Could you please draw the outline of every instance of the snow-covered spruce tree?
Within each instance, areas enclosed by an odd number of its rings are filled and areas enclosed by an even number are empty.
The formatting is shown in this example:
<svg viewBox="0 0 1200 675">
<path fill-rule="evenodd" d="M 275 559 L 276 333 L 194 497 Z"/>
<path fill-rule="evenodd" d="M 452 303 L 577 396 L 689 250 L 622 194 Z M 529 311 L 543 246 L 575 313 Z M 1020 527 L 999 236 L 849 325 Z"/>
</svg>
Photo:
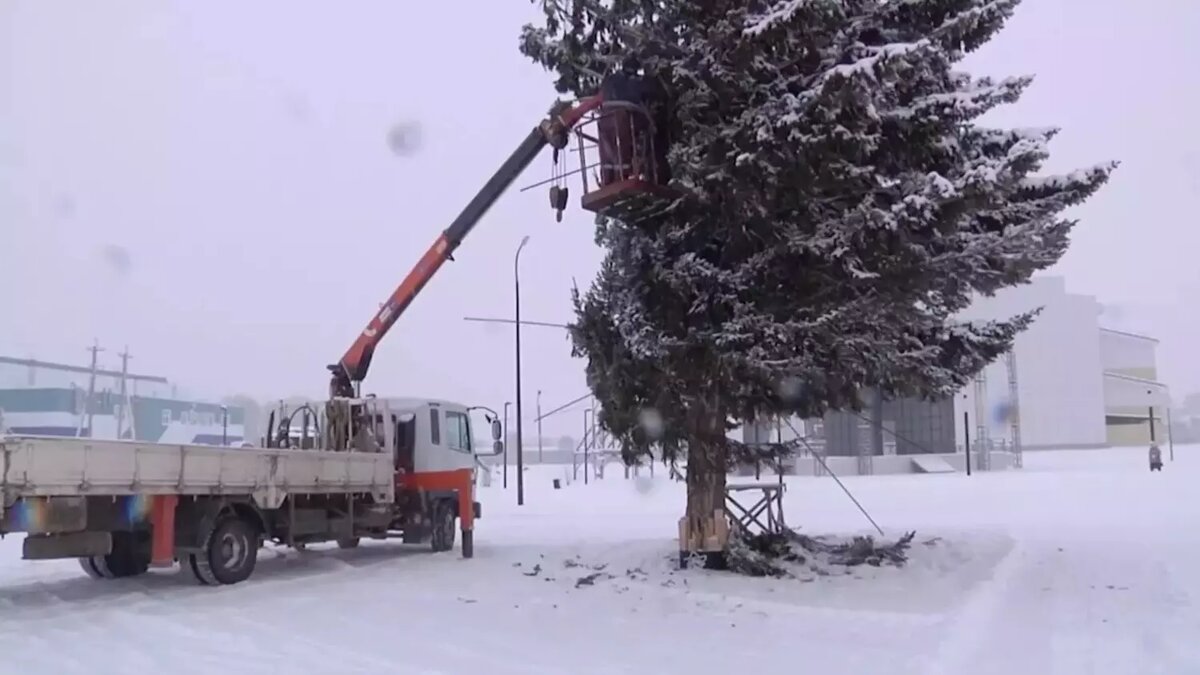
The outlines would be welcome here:
<svg viewBox="0 0 1200 675">
<path fill-rule="evenodd" d="M 674 184 L 686 195 L 670 212 L 640 225 L 600 220 L 596 240 L 608 252 L 598 276 L 587 293 L 575 297 L 577 320 L 571 331 L 576 354 L 586 358 L 589 383 L 602 406 L 598 421 L 623 444 L 626 462 L 645 456 L 657 444 L 667 459 L 687 456 L 688 516 L 695 524 L 722 506 L 726 470 L 730 459 L 753 452 L 725 435 L 739 421 L 782 413 L 816 416 L 831 408 L 857 407 L 860 387 L 877 386 L 888 395 L 939 397 L 951 394 L 1008 347 L 1033 316 L 964 325 L 953 318 L 973 297 L 1023 282 L 1064 255 L 1073 223 L 1060 213 L 1098 190 L 1116 164 L 1111 163 L 1057 177 L 1035 177 L 1055 129 L 989 129 L 974 123 L 986 110 L 1015 101 L 1032 78 L 979 79 L 954 69 L 957 61 L 998 32 L 1020 0 L 544 0 L 546 25 L 524 27 L 521 52 L 556 73 L 558 91 L 580 97 L 597 91 L 601 77 L 629 54 L 639 56 L 647 76 L 658 80 L 671 105 L 670 158 Z M 654 411 L 662 424 L 645 425 L 645 411 Z"/>
</svg>

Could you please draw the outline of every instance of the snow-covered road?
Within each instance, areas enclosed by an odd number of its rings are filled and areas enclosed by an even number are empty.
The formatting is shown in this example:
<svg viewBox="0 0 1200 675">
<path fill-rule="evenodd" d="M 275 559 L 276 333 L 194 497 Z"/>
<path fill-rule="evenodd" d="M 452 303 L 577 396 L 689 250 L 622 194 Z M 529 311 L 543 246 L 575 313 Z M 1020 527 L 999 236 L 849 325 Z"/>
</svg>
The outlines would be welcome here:
<svg viewBox="0 0 1200 675">
<path fill-rule="evenodd" d="M 625 481 L 617 471 L 604 481 L 551 490 L 549 474 L 530 471 L 526 507 L 496 485 L 480 492 L 486 507 L 473 560 L 385 543 L 351 551 L 263 552 L 254 580 L 231 588 L 198 588 L 185 575 L 161 571 L 136 580 L 98 582 L 84 577 L 73 562 L 22 562 L 16 537 L 0 543 L 0 673 L 61 675 L 142 671 L 258 673 L 609 673 L 928 673 L 1107 674 L 1200 673 L 1199 571 L 1200 503 L 1193 497 L 1200 474 L 1200 448 L 1177 448 L 1178 460 L 1159 475 L 1146 471 L 1143 449 L 1027 454 L 1024 471 L 966 476 L 882 476 L 844 480 L 890 535 L 917 529 L 910 566 L 799 580 L 746 579 L 699 571 L 675 572 L 669 560 L 683 495 L 679 485 L 665 481 Z M 830 479 L 794 478 L 787 497 L 788 519 L 809 533 L 865 533 L 865 521 Z"/>
</svg>

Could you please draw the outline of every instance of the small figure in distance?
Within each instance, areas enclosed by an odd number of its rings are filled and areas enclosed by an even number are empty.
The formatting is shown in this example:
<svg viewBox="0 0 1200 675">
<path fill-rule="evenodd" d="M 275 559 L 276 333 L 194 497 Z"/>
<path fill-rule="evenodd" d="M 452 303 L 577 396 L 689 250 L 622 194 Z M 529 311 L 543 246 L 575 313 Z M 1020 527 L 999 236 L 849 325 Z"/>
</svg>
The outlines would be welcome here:
<svg viewBox="0 0 1200 675">
<path fill-rule="evenodd" d="M 1149 466 L 1151 471 L 1161 471 L 1163 465 L 1162 462 L 1161 451 L 1157 444 L 1151 444 L 1149 451 Z"/>
</svg>

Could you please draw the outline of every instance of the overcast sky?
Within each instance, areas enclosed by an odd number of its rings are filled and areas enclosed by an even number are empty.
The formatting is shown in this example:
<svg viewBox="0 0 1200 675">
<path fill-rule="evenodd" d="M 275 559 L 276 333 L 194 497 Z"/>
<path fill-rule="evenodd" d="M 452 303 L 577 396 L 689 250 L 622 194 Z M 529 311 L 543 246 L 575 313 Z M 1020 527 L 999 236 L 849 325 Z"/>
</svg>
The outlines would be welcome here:
<svg viewBox="0 0 1200 675">
<path fill-rule="evenodd" d="M 516 51 L 518 29 L 539 14 L 527 0 L 327 3 L 0 0 L 0 354 L 85 363 L 93 336 L 107 349 L 102 364 L 128 343 L 136 371 L 165 375 L 198 394 L 324 395 L 327 363 L 336 361 L 401 277 L 544 113 L 555 96 L 548 76 Z M 1190 352 L 1200 338 L 1197 222 L 1200 152 L 1194 118 L 1200 91 L 1200 3 L 1184 0 L 1026 0 L 1007 29 L 967 63 L 978 74 L 1038 76 L 1022 102 L 992 116 L 988 123 L 1062 126 L 1050 168 L 1062 170 L 1115 158 L 1124 162 L 1108 187 L 1083 208 L 1071 251 L 1057 268 L 1072 289 L 1124 307 L 1123 327 L 1149 331 L 1161 339 L 1160 372 L 1178 393 L 1200 389 L 1200 363 Z M 551 322 L 570 321 L 569 288 L 590 282 L 600 259 L 589 216 L 575 208 L 556 224 L 543 188 L 507 194 L 397 325 L 376 356 L 366 388 L 383 394 L 418 394 L 499 405 L 513 396 L 512 328 L 464 322 L 464 315 L 511 317 L 513 254 L 522 235 L 532 236 L 521 264 L 523 318 Z M 528 420 L 539 388 L 548 407 L 586 393 L 581 362 L 573 361 L 563 330 L 531 327 L 523 331 Z M 419 146 L 400 157 L 387 147 L 388 130 L 397 124 L 419 124 Z M 549 176 L 549 153 L 532 165 L 518 187 Z M 583 422 L 572 415 L 546 431 L 569 433 Z"/>
</svg>

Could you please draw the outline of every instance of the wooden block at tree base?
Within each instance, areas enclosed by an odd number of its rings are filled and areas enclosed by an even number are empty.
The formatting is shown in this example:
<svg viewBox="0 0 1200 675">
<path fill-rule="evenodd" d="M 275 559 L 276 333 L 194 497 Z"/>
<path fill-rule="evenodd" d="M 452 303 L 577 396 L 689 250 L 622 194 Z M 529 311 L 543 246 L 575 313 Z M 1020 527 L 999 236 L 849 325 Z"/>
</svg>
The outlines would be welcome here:
<svg viewBox="0 0 1200 675">
<path fill-rule="evenodd" d="M 727 516 L 722 508 L 714 511 L 712 516 L 703 520 L 700 528 L 692 528 L 687 517 L 680 518 L 678 525 L 679 533 L 679 547 L 681 552 L 694 553 L 712 553 L 724 551 L 728 544 L 730 530 Z"/>
</svg>

